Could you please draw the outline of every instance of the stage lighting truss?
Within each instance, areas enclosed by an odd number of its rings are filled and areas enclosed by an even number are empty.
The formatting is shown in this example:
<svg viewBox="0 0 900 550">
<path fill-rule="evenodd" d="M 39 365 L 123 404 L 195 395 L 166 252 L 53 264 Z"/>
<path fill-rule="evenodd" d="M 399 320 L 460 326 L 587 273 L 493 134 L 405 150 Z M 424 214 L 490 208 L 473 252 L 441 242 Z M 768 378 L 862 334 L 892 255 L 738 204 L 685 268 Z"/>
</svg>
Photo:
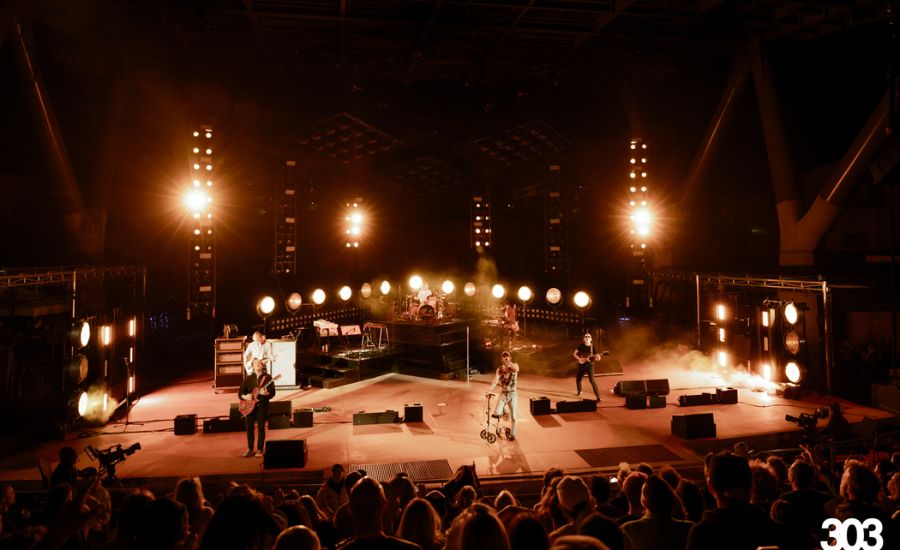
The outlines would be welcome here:
<svg viewBox="0 0 900 550">
<path fill-rule="evenodd" d="M 362 237 L 365 218 L 362 208 L 362 198 L 357 196 L 354 200 L 346 203 L 345 215 L 344 219 L 345 225 L 344 236 L 345 234 L 345 248 L 359 248 Z"/>
<path fill-rule="evenodd" d="M 805 314 L 805 304 L 788 301 L 766 299 L 759 309 L 758 321 L 759 325 L 758 332 L 759 360 L 763 376 L 768 380 L 774 382 L 800 384 L 806 376 L 807 350 Z"/>
<path fill-rule="evenodd" d="M 471 223 L 470 242 L 472 247 L 480 252 L 486 251 L 492 247 L 493 241 L 491 204 L 489 199 L 482 195 L 473 195 L 471 205 Z"/>
<path fill-rule="evenodd" d="M 629 176 L 629 195 L 628 199 L 631 241 L 630 245 L 633 251 L 646 250 L 654 222 L 648 195 L 647 164 L 647 146 L 640 138 L 631 140 L 629 162 L 630 167 Z"/>
<path fill-rule="evenodd" d="M 286 160 L 282 167 L 280 177 L 280 190 L 275 206 L 275 256 L 274 269 L 276 274 L 291 274 L 297 271 L 298 214 L 297 203 L 298 192 L 300 185 L 298 169 L 295 160 Z"/>
<path fill-rule="evenodd" d="M 192 132 L 191 147 L 191 175 L 192 185 L 186 199 L 191 217 L 188 305 L 188 319 L 193 315 L 212 315 L 215 304 L 215 242 L 214 219 L 212 208 L 214 202 L 213 143 L 213 128 L 207 124 Z"/>
</svg>

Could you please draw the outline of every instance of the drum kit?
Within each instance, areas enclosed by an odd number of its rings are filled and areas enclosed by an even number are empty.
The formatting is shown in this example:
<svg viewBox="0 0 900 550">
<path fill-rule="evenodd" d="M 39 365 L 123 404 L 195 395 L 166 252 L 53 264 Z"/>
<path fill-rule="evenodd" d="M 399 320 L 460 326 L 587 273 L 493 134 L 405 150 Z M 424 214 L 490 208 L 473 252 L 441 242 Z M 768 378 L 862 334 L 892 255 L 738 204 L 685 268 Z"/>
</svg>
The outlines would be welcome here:
<svg viewBox="0 0 900 550">
<path fill-rule="evenodd" d="M 438 320 L 452 317 L 456 305 L 439 295 L 431 294 L 421 302 L 411 295 L 407 298 L 408 305 L 402 317 L 408 320 L 423 321 L 427 321 Z"/>
</svg>

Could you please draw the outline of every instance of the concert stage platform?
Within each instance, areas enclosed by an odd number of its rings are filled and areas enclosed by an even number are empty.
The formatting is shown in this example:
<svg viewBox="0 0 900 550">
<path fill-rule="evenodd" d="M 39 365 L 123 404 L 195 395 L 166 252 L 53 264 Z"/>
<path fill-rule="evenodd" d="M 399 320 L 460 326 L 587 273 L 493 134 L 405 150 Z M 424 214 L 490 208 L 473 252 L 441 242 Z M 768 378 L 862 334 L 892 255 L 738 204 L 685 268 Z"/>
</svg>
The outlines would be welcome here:
<svg viewBox="0 0 900 550">
<path fill-rule="evenodd" d="M 827 403 L 824 398 L 796 401 L 743 389 L 739 390 L 737 404 L 678 408 L 678 395 L 711 391 L 722 382 L 701 371 L 665 369 L 641 363 L 625 365 L 624 377 L 597 377 L 603 395 L 596 411 L 532 417 L 529 411 L 529 398 L 545 396 L 554 401 L 575 399 L 573 378 L 522 373 L 519 382 L 519 436 L 513 443 L 502 439 L 491 445 L 478 436 L 484 425 L 484 396 L 493 374 L 476 375 L 470 380 L 440 380 L 390 373 L 333 389 L 280 390 L 275 401 L 290 401 L 290 408 L 331 409 L 315 413 L 312 428 L 269 429 L 268 440 L 305 440 L 309 458 L 303 473 L 297 470 L 263 470 L 262 459 L 241 457 L 246 447 L 244 432 L 203 433 L 201 419 L 194 435 L 174 435 L 173 420 L 177 415 L 196 414 L 199 419 L 228 415 L 235 393 L 215 393 L 210 379 L 183 380 L 141 397 L 126 419 L 56 441 L 14 451 L 0 460 L 0 480 L 36 488 L 39 482 L 38 460 L 55 466 L 59 448 L 68 444 L 80 451 L 91 445 L 98 449 L 140 442 L 142 448 L 117 467 L 124 485 L 145 483 L 150 479 L 194 475 L 252 480 L 318 478 L 319 474 L 337 462 L 387 474 L 398 468 L 413 470 L 415 479 L 440 478 L 460 465 L 474 463 L 482 476 L 514 476 L 537 474 L 554 465 L 575 472 L 613 470 L 620 460 L 687 467 L 699 465 L 705 448 L 730 447 L 737 440 L 747 440 L 752 448 L 784 447 L 796 442 L 802 431 L 784 418 L 786 414 L 797 415 Z M 618 380 L 668 378 L 672 390 L 663 409 L 630 410 L 611 390 Z M 671 434 L 672 415 L 713 412 L 718 439 L 685 440 Z M 396 409 L 402 416 L 405 403 L 422 403 L 424 422 L 363 425 L 353 425 L 353 413 Z M 898 421 L 891 413 L 846 402 L 846 417 L 858 427 Z M 79 468 L 92 465 L 86 454 L 79 454 Z"/>
</svg>

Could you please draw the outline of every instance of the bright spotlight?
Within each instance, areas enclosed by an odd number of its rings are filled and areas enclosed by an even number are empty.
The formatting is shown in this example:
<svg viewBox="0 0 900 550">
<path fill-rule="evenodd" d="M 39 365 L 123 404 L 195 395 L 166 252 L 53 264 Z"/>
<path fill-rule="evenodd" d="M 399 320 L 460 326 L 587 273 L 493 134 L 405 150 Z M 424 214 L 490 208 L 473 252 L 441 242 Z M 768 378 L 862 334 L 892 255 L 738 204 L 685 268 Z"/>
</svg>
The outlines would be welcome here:
<svg viewBox="0 0 900 550">
<path fill-rule="evenodd" d="M 90 325 L 87 321 L 83 321 L 79 330 L 78 337 L 78 341 L 81 347 L 85 347 L 90 343 L 91 329 Z"/>
<path fill-rule="evenodd" d="M 723 367 L 727 367 L 728 365 L 728 356 L 726 352 L 724 351 L 719 351 L 718 354 L 718 361 L 720 366 Z"/>
<path fill-rule="evenodd" d="M 302 303 L 302 296 L 298 293 L 294 292 L 288 296 L 285 305 L 287 310 L 291 313 L 295 313 L 301 309 Z"/>
<path fill-rule="evenodd" d="M 190 211 L 195 212 L 204 210 L 212 200 L 210 196 L 203 191 L 198 189 L 194 189 L 187 193 L 183 201 Z"/>
<path fill-rule="evenodd" d="M 455 285 L 452 281 L 448 279 L 443 281 L 441 285 L 441 289 L 444 294 L 449 294 L 453 293 L 455 289 Z"/>
<path fill-rule="evenodd" d="M 363 220 L 363 217 L 361 213 L 355 212 L 357 213 L 353 213 L 350 217 L 350 222 L 351 220 L 352 224 L 357 225 L 357 226 L 361 224 Z"/>
<path fill-rule="evenodd" d="M 590 296 L 584 291 L 578 291 L 573 298 L 574 304 L 580 309 L 585 309 L 590 306 L 591 302 Z"/>
<path fill-rule="evenodd" d="M 727 318 L 727 313 L 726 308 L 724 304 L 720 303 L 716 305 L 716 318 L 720 321 L 725 321 Z"/>
<path fill-rule="evenodd" d="M 784 317 L 787 322 L 793 325 L 797 323 L 799 317 L 797 308 L 793 302 L 788 302 L 784 308 Z"/>
<path fill-rule="evenodd" d="M 133 338 L 136 334 L 136 318 L 131 318 L 128 322 L 128 335 Z"/>
<path fill-rule="evenodd" d="M 82 392 L 79 397 L 77 407 L 77 409 L 79 416 L 83 416 L 86 414 L 88 406 L 88 401 L 89 397 L 87 392 Z"/>
<path fill-rule="evenodd" d="M 502 299 L 506 294 L 506 288 L 502 284 L 496 283 L 498 284 L 493 285 L 491 292 L 493 297 L 497 299 Z"/>
<path fill-rule="evenodd" d="M 360 294 L 364 299 L 368 299 L 371 295 L 372 293 L 372 289 L 371 285 L 367 282 L 362 285 L 360 290 Z"/>
<path fill-rule="evenodd" d="M 764 364 L 763 365 L 763 377 L 767 382 L 771 382 L 772 378 L 772 372 L 771 365 L 767 363 L 766 363 Z"/>
<path fill-rule="evenodd" d="M 789 382 L 796 384 L 800 383 L 803 375 L 802 370 L 799 365 L 795 362 L 791 361 L 786 364 L 785 367 L 784 373 Z"/>
<path fill-rule="evenodd" d="M 257 310 L 258 314 L 262 317 L 266 317 L 270 315 L 274 310 L 275 306 L 275 300 L 270 296 L 265 296 L 260 299 L 257 305 Z"/>
<path fill-rule="evenodd" d="M 109 325 L 103 325 L 100 330 L 100 339 L 102 345 L 107 346 L 111 343 L 112 335 L 112 327 Z"/>
<path fill-rule="evenodd" d="M 476 286 L 471 282 L 467 282 L 464 286 L 464 291 L 465 295 L 469 297 L 473 297 L 476 293 Z"/>
<path fill-rule="evenodd" d="M 412 275 L 409 280 L 409 285 L 412 290 L 418 290 L 422 288 L 423 282 L 422 277 L 418 275 Z"/>
<path fill-rule="evenodd" d="M 312 300 L 315 305 L 320 305 L 325 302 L 326 295 L 325 291 L 320 288 L 315 289 L 312 295 Z"/>
<path fill-rule="evenodd" d="M 518 290 L 517 294 L 519 299 L 523 302 L 529 302 L 533 297 L 533 292 L 530 287 L 522 285 Z"/>
<path fill-rule="evenodd" d="M 387 295 L 390 293 L 391 289 L 391 285 L 389 281 L 385 280 L 384 279 L 381 283 L 379 288 L 382 295 Z"/>
<path fill-rule="evenodd" d="M 551 305 L 558 305 L 562 299 L 562 295 L 561 291 L 557 288 L 550 288 L 546 293 L 545 298 L 547 302 Z"/>
<path fill-rule="evenodd" d="M 350 299 L 352 295 L 352 291 L 350 287 L 345 285 L 345 286 L 341 287 L 338 293 L 340 299 L 345 302 Z"/>
</svg>

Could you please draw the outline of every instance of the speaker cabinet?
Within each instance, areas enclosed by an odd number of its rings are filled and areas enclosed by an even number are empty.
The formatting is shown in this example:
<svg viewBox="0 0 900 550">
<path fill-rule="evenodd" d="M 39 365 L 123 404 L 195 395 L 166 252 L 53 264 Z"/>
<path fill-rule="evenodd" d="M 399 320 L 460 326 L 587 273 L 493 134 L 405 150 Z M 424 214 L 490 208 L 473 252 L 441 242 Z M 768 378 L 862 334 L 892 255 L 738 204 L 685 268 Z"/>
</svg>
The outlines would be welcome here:
<svg viewBox="0 0 900 550">
<path fill-rule="evenodd" d="M 646 395 L 641 394 L 639 395 L 627 395 L 625 400 L 625 404 L 626 408 L 634 410 L 639 409 L 647 409 L 647 399 L 648 399 Z"/>
<path fill-rule="evenodd" d="M 305 440 L 268 440 L 266 445 L 263 462 L 264 469 L 292 468 L 301 468 L 305 467 L 308 456 L 308 452 Z"/>
<path fill-rule="evenodd" d="M 403 420 L 407 423 L 419 423 L 423 422 L 423 407 L 421 403 L 413 403 L 411 404 L 404 404 L 404 413 Z"/>
<path fill-rule="evenodd" d="M 668 379 L 654 379 L 645 381 L 647 394 L 653 396 L 662 396 L 670 394 L 669 382 Z"/>
<path fill-rule="evenodd" d="M 277 415 L 275 416 L 270 416 L 268 419 L 268 425 L 269 429 L 276 430 L 283 429 L 287 429 L 291 428 L 291 417 L 288 415 Z"/>
<path fill-rule="evenodd" d="M 196 426 L 197 414 L 188 414 L 184 415 L 179 415 L 174 418 L 174 435 L 188 435 L 195 434 L 197 430 L 197 424 Z"/>
<path fill-rule="evenodd" d="M 692 395 L 685 395 L 679 396 L 679 406 L 684 407 L 710 405 L 716 403 L 716 396 L 712 393 L 704 393 Z"/>
<path fill-rule="evenodd" d="M 617 383 L 614 388 L 614 393 L 620 396 L 647 394 L 646 384 L 644 380 L 624 380 Z"/>
<path fill-rule="evenodd" d="M 648 400 L 648 408 L 666 408 L 666 396 L 650 396 Z"/>
<path fill-rule="evenodd" d="M 268 414 L 270 418 L 274 416 L 285 416 L 290 418 L 292 411 L 292 405 L 290 400 L 285 401 L 269 401 Z"/>
<path fill-rule="evenodd" d="M 375 412 L 365 412 L 355 413 L 353 416 L 353 425 L 365 425 L 389 423 L 394 423 L 398 422 L 398 415 L 397 411 L 391 410 Z"/>
<path fill-rule="evenodd" d="M 203 433 L 217 433 L 238 432 L 246 430 L 246 425 L 243 418 L 238 419 L 210 418 L 203 421 Z"/>
<path fill-rule="evenodd" d="M 313 427 L 313 408 L 302 408 L 294 411 L 293 414 L 293 424 L 294 428 L 309 428 Z"/>
<path fill-rule="evenodd" d="M 671 423 L 671 430 L 672 434 L 680 437 L 686 439 L 709 438 L 716 437 L 716 427 L 712 413 L 699 413 L 701 414 L 678 415 L 673 415 Z"/>
<path fill-rule="evenodd" d="M 556 413 L 592 412 L 596 411 L 596 401 L 592 400 L 579 400 L 577 401 L 561 401 L 557 402 Z"/>
<path fill-rule="evenodd" d="M 530 411 L 532 416 L 547 415 L 551 414 L 551 403 L 549 398 L 543 396 L 536 398 L 530 398 Z"/>
<path fill-rule="evenodd" d="M 718 403 L 723 404 L 737 404 L 738 400 L 738 390 L 735 388 L 717 388 L 716 393 Z"/>
</svg>

